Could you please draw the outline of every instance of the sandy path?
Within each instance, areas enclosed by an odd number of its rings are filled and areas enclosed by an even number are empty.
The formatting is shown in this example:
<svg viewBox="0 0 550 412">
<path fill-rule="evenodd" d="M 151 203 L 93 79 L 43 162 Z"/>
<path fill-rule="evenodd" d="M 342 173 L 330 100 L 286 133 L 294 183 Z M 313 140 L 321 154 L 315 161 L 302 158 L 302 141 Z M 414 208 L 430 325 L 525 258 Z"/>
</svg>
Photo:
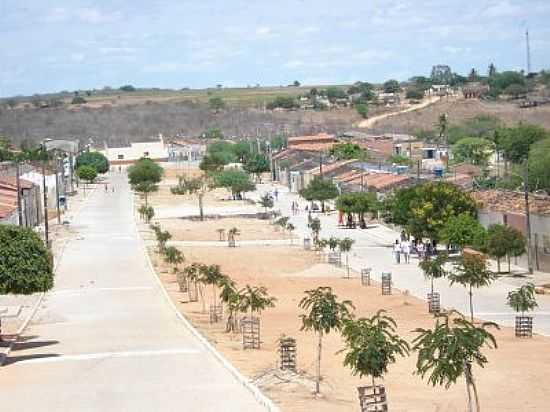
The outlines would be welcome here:
<svg viewBox="0 0 550 412">
<path fill-rule="evenodd" d="M 381 114 L 361 121 L 358 125 L 359 128 L 370 128 L 378 121 L 394 116 L 414 111 L 424 108 L 430 105 L 435 103 L 441 99 L 437 96 L 431 96 L 423 101 L 423 102 L 417 105 L 413 105 L 407 108 L 400 111 Z"/>
</svg>

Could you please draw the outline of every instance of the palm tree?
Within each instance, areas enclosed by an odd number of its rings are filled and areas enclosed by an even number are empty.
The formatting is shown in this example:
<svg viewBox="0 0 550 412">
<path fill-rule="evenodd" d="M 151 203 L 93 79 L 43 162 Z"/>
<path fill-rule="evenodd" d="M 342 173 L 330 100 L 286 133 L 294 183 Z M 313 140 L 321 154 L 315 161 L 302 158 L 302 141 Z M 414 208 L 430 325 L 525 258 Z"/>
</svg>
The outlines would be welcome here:
<svg viewBox="0 0 550 412">
<path fill-rule="evenodd" d="M 345 238 L 341 240 L 340 240 L 338 244 L 340 251 L 346 254 L 346 264 L 347 276 L 348 280 L 350 278 L 349 261 L 349 253 L 355 241 L 353 239 L 349 238 Z"/>
<path fill-rule="evenodd" d="M 174 273 L 177 273 L 179 264 L 183 263 L 185 259 L 183 253 L 173 246 L 169 246 L 169 247 L 164 248 L 164 258 L 165 262 L 171 265 L 175 265 L 173 269 Z"/>
<path fill-rule="evenodd" d="M 458 283 L 469 288 L 469 304 L 470 308 L 471 322 L 474 322 L 473 296 L 473 287 L 477 288 L 489 285 L 496 277 L 494 273 L 487 269 L 487 264 L 484 256 L 476 254 L 464 254 L 461 258 L 460 263 L 455 267 L 455 271 L 450 273 L 448 276 L 451 284 Z"/>
<path fill-rule="evenodd" d="M 306 296 L 299 302 L 299 307 L 305 310 L 308 313 L 300 315 L 302 322 L 301 330 L 314 331 L 318 334 L 317 356 L 316 393 L 320 394 L 321 366 L 322 340 L 324 334 L 328 334 L 333 330 L 341 330 L 344 321 L 350 319 L 352 315 L 351 311 L 354 307 L 351 301 L 347 300 L 340 302 L 337 301 L 337 296 L 332 292 L 332 288 L 328 287 L 317 287 L 319 288 L 305 291 Z"/>
<path fill-rule="evenodd" d="M 443 384 L 447 389 L 461 377 L 464 376 L 466 382 L 469 412 L 479 412 L 480 408 L 476 384 L 473 376 L 472 367 L 475 364 L 482 367 L 489 361 L 481 351 L 484 346 L 491 348 L 497 348 L 495 337 L 486 329 L 493 327 L 498 329 L 498 325 L 489 322 L 477 327 L 456 311 L 452 311 L 448 314 L 436 317 L 434 329 L 419 328 L 414 331 L 419 334 L 413 341 L 413 350 L 418 351 L 418 356 L 415 373 L 423 377 L 428 376 L 428 382 L 434 386 Z"/>
<path fill-rule="evenodd" d="M 433 297 L 434 291 L 434 279 L 438 279 L 446 276 L 447 272 L 445 269 L 445 265 L 448 259 L 448 253 L 439 253 L 432 258 L 426 256 L 426 258 L 419 262 L 419 265 L 423 271 L 426 278 L 430 279 L 431 285 L 431 293 Z"/>
<path fill-rule="evenodd" d="M 371 377 L 373 390 L 376 386 L 374 378 L 382 378 L 387 371 L 389 364 L 395 363 L 397 355 L 404 357 L 409 354 L 409 344 L 397 335 L 396 331 L 397 325 L 394 319 L 385 314 L 385 310 L 380 310 L 370 318 L 361 318 L 357 320 L 345 320 L 342 332 L 346 347 L 341 352 L 346 352 L 344 364 L 352 369 L 353 375 L 357 375 L 361 378 L 366 375 Z"/>
<path fill-rule="evenodd" d="M 235 237 L 241 234 L 238 228 L 234 227 L 228 231 L 228 235 L 227 240 L 228 238 L 228 243 L 229 247 L 235 247 Z"/>
</svg>

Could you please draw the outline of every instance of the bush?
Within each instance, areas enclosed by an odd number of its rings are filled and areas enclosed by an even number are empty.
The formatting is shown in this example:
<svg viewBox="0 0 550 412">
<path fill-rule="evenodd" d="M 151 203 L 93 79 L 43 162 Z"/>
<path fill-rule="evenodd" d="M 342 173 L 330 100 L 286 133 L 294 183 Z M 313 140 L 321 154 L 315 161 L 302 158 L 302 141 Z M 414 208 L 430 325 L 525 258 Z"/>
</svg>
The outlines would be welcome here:
<svg viewBox="0 0 550 412">
<path fill-rule="evenodd" d="M 109 164 L 108 160 L 102 153 L 98 152 L 84 152 L 77 157 L 75 165 L 77 169 L 81 166 L 85 165 L 92 166 L 96 169 L 97 172 L 102 174 L 107 172 L 109 169 Z"/>
<path fill-rule="evenodd" d="M 80 96 L 77 96 L 72 99 L 71 104 L 77 105 L 82 104 L 83 104 L 87 103 L 86 99 Z"/>
<path fill-rule="evenodd" d="M 54 275 L 51 255 L 38 235 L 28 228 L 9 225 L 0 225 L 0 294 L 30 294 L 38 292 L 44 292 L 52 288 L 54 283 Z"/>
<path fill-rule="evenodd" d="M 416 88 L 410 88 L 412 89 L 408 89 L 406 93 L 406 98 L 408 99 L 412 99 L 419 100 L 423 99 L 424 95 L 424 93 L 422 89 Z"/>
<path fill-rule="evenodd" d="M 267 109 L 272 110 L 276 108 L 280 108 L 289 109 L 298 108 L 299 106 L 295 99 L 293 97 L 287 96 L 277 96 L 273 101 L 267 104 Z"/>
</svg>

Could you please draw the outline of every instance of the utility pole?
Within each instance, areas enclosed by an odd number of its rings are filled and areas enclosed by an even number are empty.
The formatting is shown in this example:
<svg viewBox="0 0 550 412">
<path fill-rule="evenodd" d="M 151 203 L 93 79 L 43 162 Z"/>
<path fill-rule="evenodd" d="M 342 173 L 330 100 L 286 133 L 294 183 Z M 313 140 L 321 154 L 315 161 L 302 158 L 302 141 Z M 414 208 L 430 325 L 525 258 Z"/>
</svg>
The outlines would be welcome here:
<svg viewBox="0 0 550 412">
<path fill-rule="evenodd" d="M 58 159 L 55 155 L 55 151 L 54 153 L 55 175 L 55 182 L 56 198 L 56 202 L 57 220 L 58 224 L 61 224 L 60 207 L 60 201 L 59 180 L 59 164 Z"/>
<path fill-rule="evenodd" d="M 323 155 L 321 151 L 320 154 L 320 163 L 319 167 L 320 175 L 321 180 L 323 177 L 323 168 L 322 170 L 323 162 Z"/>
<path fill-rule="evenodd" d="M 533 275 L 532 249 L 531 251 L 531 236 L 530 213 L 529 198 L 528 175 L 528 162 L 526 161 L 525 169 L 524 174 L 524 186 L 525 208 L 526 222 L 527 244 L 528 272 Z"/>
<path fill-rule="evenodd" d="M 531 72 L 531 58 L 530 49 L 529 32 L 527 28 L 526 31 L 526 49 L 527 57 L 527 73 L 525 74 L 529 75 Z"/>
<path fill-rule="evenodd" d="M 46 160 L 42 158 L 42 166 L 43 188 L 44 216 L 45 234 L 45 242 L 48 250 L 50 246 L 49 241 L 49 234 L 48 213 L 48 206 L 47 204 L 48 200 L 47 196 L 46 177 L 46 173 L 45 168 Z M 44 151 L 44 154 L 47 155 L 47 152 Z M 45 150 L 45 145 L 44 148 Z"/>
<path fill-rule="evenodd" d="M 23 226 L 22 202 L 21 195 L 20 173 L 20 169 L 19 160 L 15 160 L 16 172 L 16 182 L 17 198 L 18 220 L 18 224 L 19 226 Z"/>
</svg>

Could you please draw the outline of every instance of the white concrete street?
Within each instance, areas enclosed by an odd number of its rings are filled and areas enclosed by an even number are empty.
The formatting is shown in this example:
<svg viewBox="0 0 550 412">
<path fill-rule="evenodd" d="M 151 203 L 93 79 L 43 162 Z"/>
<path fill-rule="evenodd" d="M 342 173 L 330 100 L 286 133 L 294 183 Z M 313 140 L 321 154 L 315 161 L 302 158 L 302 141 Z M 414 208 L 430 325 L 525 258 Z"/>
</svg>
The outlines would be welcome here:
<svg viewBox="0 0 550 412">
<path fill-rule="evenodd" d="M 58 267 L 55 289 L 47 295 L 32 322 L 0 371 L 0 396 L 2 409 L 8 411 L 132 411 L 259 411 L 267 410 L 258 403 L 251 392 L 239 382 L 183 324 L 164 297 L 149 267 L 134 224 L 131 195 L 125 175 L 114 172 L 112 178 L 116 188 L 115 193 L 97 189 L 71 225 L 80 232 L 80 239 L 69 242 Z"/>
<path fill-rule="evenodd" d="M 410 264 L 395 264 L 390 245 L 399 237 L 398 233 L 382 225 L 370 226 L 367 230 L 338 228 L 336 214 L 326 215 L 317 212 L 315 216 L 320 218 L 322 229 L 320 237 L 325 238 L 332 236 L 340 238 L 348 237 L 355 240 L 350 257 L 350 267 L 359 273 L 362 268 L 372 267 L 372 278 L 379 281 L 382 272 L 392 272 L 393 285 L 402 290 L 408 290 L 411 295 L 424 299 L 429 291 L 430 286 L 419 267 L 417 257 L 412 257 Z M 508 292 L 530 280 L 527 278 L 498 280 L 488 287 L 474 290 L 474 308 L 476 317 L 508 326 L 513 326 L 515 314 L 513 310 L 505 304 Z M 278 200 L 275 204 L 274 210 L 280 210 L 283 215 L 291 217 L 290 221 L 296 226 L 296 234 L 301 237 L 310 236 L 310 231 L 307 227 L 307 214 L 304 210 L 306 202 L 296 194 L 289 193 L 285 187 L 276 186 L 279 192 Z M 440 293 L 442 306 L 456 309 L 465 314 L 469 314 L 467 290 L 459 285 L 450 286 L 448 280 L 436 280 L 435 289 Z M 550 336 L 550 296 L 536 295 L 539 306 L 534 313 L 534 330 L 538 333 Z M 255 195 L 257 199 L 267 191 L 273 191 L 274 185 L 260 185 Z M 291 215 L 291 201 L 299 201 L 301 212 L 296 216 Z"/>
</svg>

